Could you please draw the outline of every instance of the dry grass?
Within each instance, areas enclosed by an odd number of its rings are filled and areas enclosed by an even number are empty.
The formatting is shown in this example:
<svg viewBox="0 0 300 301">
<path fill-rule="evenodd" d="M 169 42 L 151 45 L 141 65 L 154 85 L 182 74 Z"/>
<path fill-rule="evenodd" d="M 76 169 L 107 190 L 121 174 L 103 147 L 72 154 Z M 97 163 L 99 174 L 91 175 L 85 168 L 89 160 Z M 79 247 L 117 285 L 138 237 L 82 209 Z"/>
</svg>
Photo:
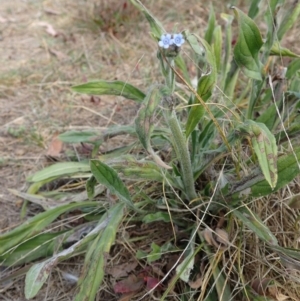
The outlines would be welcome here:
<svg viewBox="0 0 300 301">
<path fill-rule="evenodd" d="M 11 0 L 2 2 L 0 8 L 0 177 L 0 204 L 1 208 L 0 229 L 7 230 L 16 226 L 20 221 L 21 201 L 9 193 L 7 189 L 12 188 L 25 191 L 26 187 L 25 177 L 49 163 L 44 155 L 53 136 L 68 129 L 102 128 L 112 124 L 131 123 L 138 106 L 133 102 L 114 97 L 93 98 L 75 95 L 70 88 L 73 84 L 99 78 L 110 80 L 121 79 L 129 82 L 145 90 L 149 84 L 161 79 L 157 68 L 152 68 L 156 61 L 156 46 L 148 35 L 148 26 L 141 15 L 130 5 L 124 9 L 122 1 L 115 0 L 107 1 L 31 1 Z M 235 224 L 232 234 L 233 244 L 237 241 L 240 248 L 229 251 L 229 259 L 224 257 L 224 262 L 231 261 L 228 267 L 238 266 L 242 275 L 241 280 L 231 279 L 237 289 L 257 278 L 271 278 L 276 280 L 280 286 L 280 293 L 289 296 L 290 300 L 300 300 L 299 272 L 291 272 L 281 265 L 277 256 L 269 250 L 249 232 L 245 229 L 240 230 Z M 275 234 L 282 246 L 299 248 L 299 213 L 286 206 L 286 199 L 299 191 L 299 185 L 296 181 L 291 187 L 268 199 L 258 199 L 252 205 L 254 211 L 258 213 Z M 176 2 L 167 0 L 148 0 L 143 2 L 164 24 L 166 29 L 171 31 L 177 26 L 179 30 L 187 28 L 202 35 L 206 26 L 209 7 L 201 5 L 196 0 Z M 63 280 L 61 270 L 78 275 L 83 263 L 79 258 L 64 264 L 52 274 L 45 287 L 34 300 L 72 300 L 77 287 Z M 156 229 L 147 229 L 151 235 L 141 243 L 124 244 L 121 237 L 125 230 L 137 235 L 133 229 L 124 229 L 114 249 L 113 261 L 117 263 L 134 255 L 134 250 L 141 249 L 146 250 L 153 240 L 159 238 L 159 224 Z M 23 279 L 7 283 L 0 290 L 0 300 L 24 300 Z M 112 283 L 107 279 L 96 300 L 117 300 L 111 291 Z M 53 36 L 41 22 L 52 25 L 57 34 Z M 244 266 L 239 266 L 238 262 L 244 258 L 248 258 Z M 247 7 L 250 1 L 235 1 Z M 293 39 L 288 38 L 287 42 L 293 44 Z M 222 9 L 218 0 L 218 10 Z M 172 235 L 171 229 L 167 234 Z"/>
</svg>

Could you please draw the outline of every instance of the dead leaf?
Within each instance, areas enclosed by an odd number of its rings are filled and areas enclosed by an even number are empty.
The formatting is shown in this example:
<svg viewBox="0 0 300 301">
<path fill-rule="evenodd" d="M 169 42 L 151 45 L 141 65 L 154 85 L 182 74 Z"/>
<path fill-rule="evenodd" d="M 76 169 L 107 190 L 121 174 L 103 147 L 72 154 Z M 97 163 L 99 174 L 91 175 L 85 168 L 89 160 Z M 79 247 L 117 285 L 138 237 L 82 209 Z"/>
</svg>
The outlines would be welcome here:
<svg viewBox="0 0 300 301">
<path fill-rule="evenodd" d="M 214 246 L 219 249 L 224 250 L 228 247 L 229 243 L 228 233 L 225 230 L 217 228 L 214 232 L 211 228 L 207 228 L 201 232 L 204 238 L 208 244 Z"/>
<path fill-rule="evenodd" d="M 196 280 L 194 281 L 189 281 L 188 283 L 192 289 L 197 289 L 201 287 L 203 282 L 203 276 L 202 276 L 199 274 L 198 273 Z"/>
<path fill-rule="evenodd" d="M 57 57 L 59 61 L 61 61 L 69 59 L 69 57 L 65 54 L 62 52 L 49 48 L 49 52 L 53 55 Z"/>
<path fill-rule="evenodd" d="M 268 292 L 268 288 L 274 285 L 273 283 L 274 283 L 272 279 L 270 278 L 267 278 L 263 279 L 256 279 L 251 282 L 251 286 L 256 293 L 261 296 L 266 296 Z M 277 290 L 276 288 L 276 292 L 277 294 Z"/>
<path fill-rule="evenodd" d="M 7 21 L 8 20 L 0 16 L 0 23 L 6 23 Z"/>
<path fill-rule="evenodd" d="M 279 292 L 276 296 L 276 300 L 279 301 L 284 301 L 289 299 L 289 296 L 284 295 L 280 293 Z"/>
<path fill-rule="evenodd" d="M 225 230 L 218 228 L 217 227 L 215 231 L 216 233 L 216 241 L 220 243 L 223 246 L 221 247 L 227 248 L 229 244 L 229 238 L 228 234 Z"/>
<path fill-rule="evenodd" d="M 132 274 L 125 279 L 116 283 L 114 287 L 115 294 L 116 293 L 126 293 L 135 292 L 141 289 L 144 284 L 144 280 L 135 276 L 136 275 Z"/>
<path fill-rule="evenodd" d="M 136 261 L 132 261 L 130 262 L 126 262 L 122 264 L 116 265 L 112 267 L 106 267 L 105 271 L 106 273 L 111 275 L 113 278 L 117 279 L 125 277 L 131 272 L 138 266 L 138 262 Z"/>
<path fill-rule="evenodd" d="M 36 25 L 41 26 L 46 28 L 46 32 L 52 36 L 55 37 L 58 35 L 57 31 L 54 29 L 52 25 L 46 22 L 44 22 L 40 21 L 42 22 L 37 22 Z"/>
<path fill-rule="evenodd" d="M 49 8 L 44 8 L 44 12 L 51 15 L 61 15 L 61 12 L 59 12 L 53 9 Z"/>
<path fill-rule="evenodd" d="M 130 293 L 124 294 L 117 300 L 120 301 L 128 301 L 132 300 L 132 296 L 133 298 L 134 296 L 136 293 L 137 292 L 132 292 Z"/>
<path fill-rule="evenodd" d="M 63 147 L 63 143 L 58 137 L 58 133 L 54 135 L 50 144 L 48 148 L 47 153 L 46 155 L 52 157 L 59 157 L 59 156 L 61 152 Z"/>
<path fill-rule="evenodd" d="M 155 288 L 155 290 L 159 290 L 158 291 L 162 289 L 162 287 L 159 283 L 159 279 L 151 277 L 147 277 L 146 279 L 147 285 L 147 290 L 151 290 Z"/>
</svg>

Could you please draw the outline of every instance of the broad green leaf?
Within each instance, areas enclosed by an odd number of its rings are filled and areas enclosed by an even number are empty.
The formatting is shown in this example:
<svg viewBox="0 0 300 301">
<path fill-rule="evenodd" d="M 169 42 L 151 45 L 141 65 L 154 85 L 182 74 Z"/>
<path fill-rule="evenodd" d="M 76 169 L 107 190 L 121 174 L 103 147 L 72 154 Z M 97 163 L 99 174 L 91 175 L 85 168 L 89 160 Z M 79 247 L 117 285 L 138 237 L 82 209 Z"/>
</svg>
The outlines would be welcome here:
<svg viewBox="0 0 300 301">
<path fill-rule="evenodd" d="M 294 1 L 293 4 L 290 4 L 289 8 L 286 12 L 286 13 L 282 19 L 281 24 L 280 22 L 279 28 L 276 35 L 278 40 L 280 41 L 283 37 L 286 32 L 292 27 L 297 20 L 300 12 L 300 4 L 298 1 Z"/>
<path fill-rule="evenodd" d="M 192 47 L 194 51 L 199 51 L 198 47 L 200 48 L 199 43 L 198 45 L 197 38 L 205 48 L 206 59 L 208 64 L 208 70 L 207 74 L 202 75 L 198 83 L 197 92 L 200 97 L 205 101 L 209 99 L 211 95 L 217 79 L 217 73 L 216 60 L 213 52 L 210 45 L 203 39 L 200 38 L 188 33 L 186 30 L 186 38 Z M 187 123 L 186 124 L 186 137 L 188 137 L 195 128 L 203 116 L 205 112 L 204 108 L 199 104 L 195 104 L 190 110 Z"/>
<path fill-rule="evenodd" d="M 65 162 L 61 163 L 57 163 L 45 168 L 42 170 L 27 178 L 27 181 L 32 182 L 37 182 L 42 181 L 53 178 L 63 176 L 79 173 L 89 172 L 90 170 L 89 163 L 87 162 Z"/>
<path fill-rule="evenodd" d="M 277 40 L 273 45 L 270 51 L 270 55 L 276 55 L 282 57 L 286 57 L 299 58 L 300 56 L 300 55 L 296 54 L 288 49 L 280 46 L 279 42 Z"/>
<path fill-rule="evenodd" d="M 253 148 L 257 157 L 262 171 L 268 183 L 270 184 L 271 188 L 275 188 L 277 183 L 278 174 L 277 173 L 277 148 L 276 141 L 275 137 L 266 126 L 265 124 L 256 122 L 251 120 L 247 120 L 241 127 L 241 130 L 248 133 L 250 135 Z"/>
<path fill-rule="evenodd" d="M 233 7 L 236 16 L 238 21 L 239 26 L 239 30 L 238 37 L 234 50 L 234 58 L 239 67 L 243 69 L 244 73 L 250 78 L 258 80 L 262 80 L 262 65 L 259 59 L 258 55 L 263 43 L 260 31 L 254 21 L 245 14 L 240 10 L 235 7 Z"/>
<path fill-rule="evenodd" d="M 139 0 L 130 0 L 132 4 L 138 8 L 145 16 L 151 28 L 151 32 L 153 36 L 157 39 L 160 39 L 161 35 L 166 32 L 165 31 L 162 25 L 147 9 Z"/>
<path fill-rule="evenodd" d="M 246 206 L 242 206 L 237 209 L 231 208 L 234 215 L 242 222 L 251 230 L 261 239 L 265 242 L 271 245 L 278 245 L 278 242 L 275 236 L 271 233 L 270 229 L 266 226 L 264 224 L 258 216 L 247 207 Z"/>
<path fill-rule="evenodd" d="M 133 203 L 129 192 L 125 185 L 119 177 L 116 171 L 107 165 L 100 161 L 96 160 L 91 160 L 90 163 L 91 170 L 93 174 L 97 181 L 107 187 L 111 192 L 112 193 L 118 196 L 120 200 L 132 208 L 135 208 Z"/>
<path fill-rule="evenodd" d="M 98 95 L 111 95 L 122 96 L 128 99 L 131 99 L 138 102 L 142 102 L 145 96 L 145 94 L 141 91 L 132 85 L 122 81 L 107 81 L 101 80 L 99 81 L 91 82 L 71 87 L 75 92 L 87 94 Z"/>
<path fill-rule="evenodd" d="M 9 232 L 0 235 L 0 254 L 4 255 L 4 252 L 7 252 L 10 248 L 14 247 L 19 244 L 26 241 L 26 239 L 32 236 L 42 230 L 46 227 L 59 216 L 64 213 L 75 209 L 87 207 L 95 207 L 99 206 L 99 202 L 82 202 L 80 203 L 73 203 L 60 206 L 41 213 L 26 221 L 22 224 Z"/>
<path fill-rule="evenodd" d="M 86 257 L 84 266 L 83 270 L 85 271 L 79 280 L 79 293 L 75 296 L 75 301 L 94 301 L 98 290 L 100 285 L 103 280 L 106 261 L 110 251 L 111 246 L 115 243 L 115 239 L 118 229 L 119 225 L 123 218 L 125 205 L 124 203 L 117 204 L 109 210 L 108 215 L 110 216 L 110 220 L 105 228 L 94 241 L 94 242 L 90 247 L 89 252 Z"/>
<path fill-rule="evenodd" d="M 216 26 L 216 19 L 215 14 L 212 3 L 210 6 L 210 11 L 209 15 L 208 26 L 205 32 L 204 38 L 207 42 L 207 43 L 211 45 L 212 44 L 213 36 L 214 31 Z"/>
<path fill-rule="evenodd" d="M 43 285 L 47 279 L 52 269 L 52 266 L 46 266 L 45 262 L 41 262 L 43 263 L 38 263 L 32 266 L 28 272 L 25 279 L 25 295 L 26 299 L 34 298 Z"/>
<path fill-rule="evenodd" d="M 69 131 L 59 135 L 58 138 L 62 141 L 68 143 L 72 143 L 93 142 L 97 139 L 100 139 L 99 135 L 100 134 L 94 131 Z"/>
</svg>

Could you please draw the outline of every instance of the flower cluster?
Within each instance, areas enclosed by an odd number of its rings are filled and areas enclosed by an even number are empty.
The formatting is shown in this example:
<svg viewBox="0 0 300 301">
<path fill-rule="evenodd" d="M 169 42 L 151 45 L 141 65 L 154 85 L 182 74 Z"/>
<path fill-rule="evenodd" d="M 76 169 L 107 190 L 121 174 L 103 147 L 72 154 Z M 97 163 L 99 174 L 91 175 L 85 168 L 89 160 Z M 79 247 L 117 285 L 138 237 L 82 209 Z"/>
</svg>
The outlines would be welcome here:
<svg viewBox="0 0 300 301">
<path fill-rule="evenodd" d="M 159 43 L 158 43 L 161 48 L 165 48 L 166 49 L 170 47 L 168 46 L 176 45 L 174 46 L 180 47 L 185 41 L 182 34 L 180 33 L 178 34 L 172 34 L 174 35 L 168 34 L 164 34 L 162 35 L 160 40 Z"/>
</svg>

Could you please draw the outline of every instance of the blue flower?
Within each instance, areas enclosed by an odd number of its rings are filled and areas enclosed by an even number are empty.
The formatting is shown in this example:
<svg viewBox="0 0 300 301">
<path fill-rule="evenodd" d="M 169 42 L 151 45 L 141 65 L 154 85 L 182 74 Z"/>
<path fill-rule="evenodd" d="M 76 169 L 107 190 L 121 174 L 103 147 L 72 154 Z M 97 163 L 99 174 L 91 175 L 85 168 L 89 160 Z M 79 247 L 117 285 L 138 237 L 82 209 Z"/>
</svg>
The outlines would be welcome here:
<svg viewBox="0 0 300 301">
<path fill-rule="evenodd" d="M 174 34 L 173 37 L 172 41 L 174 45 L 175 44 L 178 47 L 180 47 L 185 41 L 182 34 L 180 33 L 178 34 Z"/>
<path fill-rule="evenodd" d="M 173 44 L 171 37 L 171 35 L 169 34 L 163 34 L 161 37 L 161 39 L 158 44 L 159 44 L 159 46 L 166 49 L 171 45 Z"/>
</svg>

